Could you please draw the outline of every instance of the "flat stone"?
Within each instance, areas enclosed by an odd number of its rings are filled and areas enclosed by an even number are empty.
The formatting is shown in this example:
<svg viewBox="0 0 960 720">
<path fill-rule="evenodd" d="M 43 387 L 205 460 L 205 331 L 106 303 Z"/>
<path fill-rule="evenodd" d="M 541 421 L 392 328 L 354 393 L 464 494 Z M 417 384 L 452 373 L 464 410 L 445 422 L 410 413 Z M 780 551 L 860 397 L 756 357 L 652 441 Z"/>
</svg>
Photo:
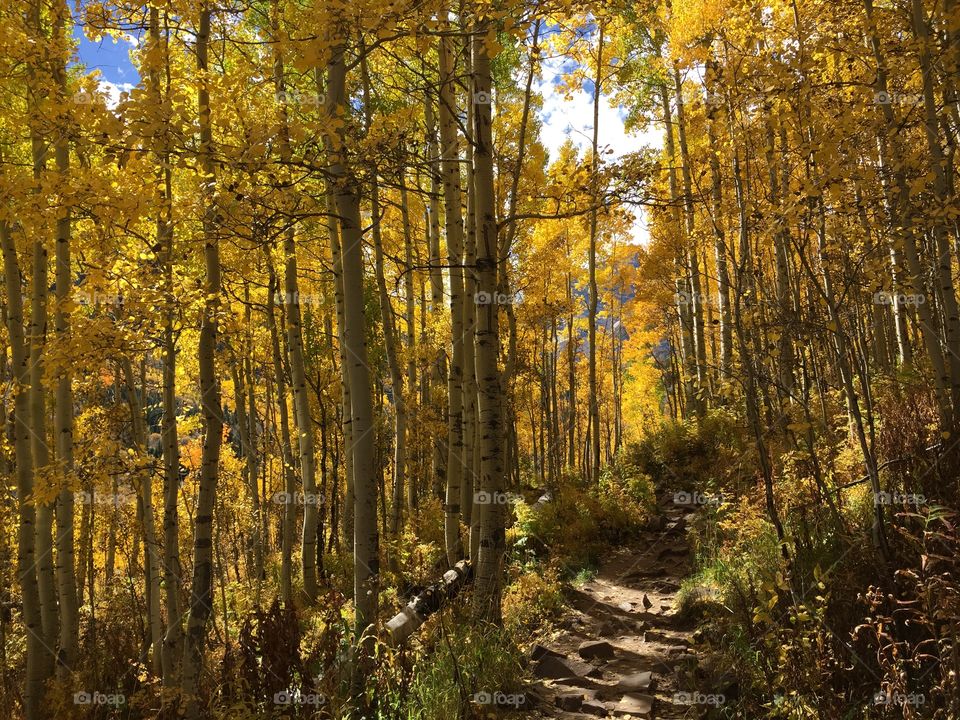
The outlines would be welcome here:
<svg viewBox="0 0 960 720">
<path fill-rule="evenodd" d="M 587 713 L 602 717 L 608 716 L 609 710 L 606 704 L 598 700 L 592 699 L 588 699 L 583 702 L 580 708 L 581 712 Z"/>
<path fill-rule="evenodd" d="M 549 648 L 540 644 L 535 644 L 531 650 L 530 658 L 535 661 L 547 656 L 558 657 L 566 657 L 564 654 Z"/>
<path fill-rule="evenodd" d="M 644 690 L 650 690 L 653 686 L 653 676 L 651 671 L 644 671 L 622 676 L 617 682 L 616 687 L 623 692 L 634 692 Z"/>
<path fill-rule="evenodd" d="M 615 649 L 609 642 L 601 640 L 593 640 L 581 643 L 578 649 L 578 653 L 580 657 L 586 660 L 598 659 L 611 660 L 615 655 Z"/>
<path fill-rule="evenodd" d="M 580 677 L 576 677 L 565 678 L 554 681 L 556 687 L 575 688 L 584 690 L 583 694 L 587 697 L 593 697 L 596 690 L 603 687 L 594 679 L 588 676 Z"/>
<path fill-rule="evenodd" d="M 571 692 L 559 694 L 555 698 L 555 703 L 558 708 L 562 710 L 571 712 L 579 710 L 584 702 L 584 698 L 583 694 Z"/>
<path fill-rule="evenodd" d="M 633 612 L 634 608 L 633 603 L 627 602 L 622 602 L 617 607 L 625 612 Z"/>
<path fill-rule="evenodd" d="M 615 715 L 630 715 L 644 717 L 650 717 L 653 710 L 655 699 L 651 696 L 639 693 L 626 693 L 611 709 Z"/>
<path fill-rule="evenodd" d="M 553 655 L 546 655 L 540 659 L 532 671 L 537 678 L 554 679 L 560 679 L 586 676 L 593 668 L 588 664 L 575 660 Z"/>
</svg>

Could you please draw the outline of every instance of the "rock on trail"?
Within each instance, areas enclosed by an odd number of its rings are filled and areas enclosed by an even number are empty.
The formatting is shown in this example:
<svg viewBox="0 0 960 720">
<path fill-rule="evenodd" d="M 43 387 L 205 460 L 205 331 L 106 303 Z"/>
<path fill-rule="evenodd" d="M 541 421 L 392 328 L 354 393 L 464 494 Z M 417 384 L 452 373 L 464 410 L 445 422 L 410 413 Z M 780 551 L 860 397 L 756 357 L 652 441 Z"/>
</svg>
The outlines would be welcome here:
<svg viewBox="0 0 960 720">
<path fill-rule="evenodd" d="M 663 497 L 660 504 L 661 516 L 630 546 L 614 551 L 591 581 L 578 588 L 566 588 L 572 610 L 558 635 L 532 650 L 529 669 L 536 682 L 532 692 L 540 701 L 529 717 L 574 720 L 602 717 L 635 718 L 666 720 L 699 717 L 701 708 L 674 701 L 684 693 L 695 693 L 699 659 L 692 649 L 694 625 L 678 617 L 676 597 L 681 579 L 690 573 L 690 552 L 686 542 L 686 524 L 692 516 L 688 508 L 674 505 L 671 498 Z"/>
</svg>

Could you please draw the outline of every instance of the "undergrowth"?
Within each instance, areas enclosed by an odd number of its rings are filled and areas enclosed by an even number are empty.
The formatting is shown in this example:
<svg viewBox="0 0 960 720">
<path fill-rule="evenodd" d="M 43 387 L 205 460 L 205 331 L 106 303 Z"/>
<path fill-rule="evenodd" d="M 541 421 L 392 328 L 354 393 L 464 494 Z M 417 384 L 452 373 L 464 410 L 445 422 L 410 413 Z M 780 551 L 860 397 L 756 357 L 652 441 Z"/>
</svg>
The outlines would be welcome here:
<svg viewBox="0 0 960 720">
<path fill-rule="evenodd" d="M 695 556 L 695 572 L 683 582 L 678 600 L 681 612 L 701 623 L 696 636 L 724 671 L 721 677 L 704 678 L 705 691 L 724 691 L 727 704 L 709 711 L 716 717 L 822 720 L 882 718 L 950 720 L 960 717 L 960 651 L 956 642 L 960 624 L 960 537 L 945 485 L 930 481 L 946 472 L 923 451 L 934 442 L 921 420 L 928 415 L 924 396 L 878 399 L 878 460 L 896 459 L 883 470 L 884 491 L 906 500 L 892 503 L 885 516 L 892 557 L 885 566 L 871 542 L 874 495 L 860 477 L 863 473 L 862 455 L 845 434 L 821 434 L 810 448 L 804 426 L 797 425 L 798 439 L 772 444 L 775 504 L 782 519 L 789 558 L 785 559 L 767 511 L 762 480 L 758 477 L 755 448 L 732 416 L 720 411 L 709 413 L 701 423 L 669 423 L 647 436 L 628 453 L 635 465 L 651 476 L 659 491 L 712 493 L 698 505 L 688 533 Z"/>
</svg>

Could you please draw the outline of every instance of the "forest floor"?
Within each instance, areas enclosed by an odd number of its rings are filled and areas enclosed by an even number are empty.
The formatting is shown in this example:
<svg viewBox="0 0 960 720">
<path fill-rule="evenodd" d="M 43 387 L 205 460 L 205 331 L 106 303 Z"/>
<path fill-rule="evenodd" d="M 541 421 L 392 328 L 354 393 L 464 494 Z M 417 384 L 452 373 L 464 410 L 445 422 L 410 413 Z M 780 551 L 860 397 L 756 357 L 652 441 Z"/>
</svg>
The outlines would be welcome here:
<svg viewBox="0 0 960 720">
<path fill-rule="evenodd" d="M 677 600 L 681 580 L 689 574 L 691 566 L 690 549 L 686 540 L 686 524 L 692 517 L 689 509 L 673 504 L 673 498 L 664 496 L 659 501 L 660 514 L 640 538 L 612 552 L 591 580 L 581 585 L 565 587 L 570 609 L 555 634 L 532 649 L 530 667 L 537 681 L 532 691 L 539 701 L 534 717 L 568 720 L 601 717 L 668 719 L 698 717 L 705 708 L 699 657 L 694 648 L 694 623 L 680 615 Z"/>
</svg>

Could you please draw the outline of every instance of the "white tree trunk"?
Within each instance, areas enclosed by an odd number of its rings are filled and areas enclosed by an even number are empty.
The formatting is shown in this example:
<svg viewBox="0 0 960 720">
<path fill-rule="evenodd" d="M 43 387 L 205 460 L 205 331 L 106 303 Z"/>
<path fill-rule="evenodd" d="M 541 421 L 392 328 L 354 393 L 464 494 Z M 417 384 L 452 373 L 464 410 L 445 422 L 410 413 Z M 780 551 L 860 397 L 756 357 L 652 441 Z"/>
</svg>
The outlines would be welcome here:
<svg viewBox="0 0 960 720">
<path fill-rule="evenodd" d="M 23 696 L 24 713 L 26 720 L 38 720 L 41 716 L 46 677 L 44 655 L 49 654 L 44 645 L 35 559 L 35 535 L 36 513 L 32 500 L 34 475 L 29 418 L 29 356 L 24 332 L 23 299 L 21 288 L 21 269 L 7 220 L 0 220 L 0 244 L 3 254 L 7 312 L 7 327 L 12 359 L 12 374 L 16 381 L 14 396 L 13 436 L 16 468 L 18 514 L 19 518 L 17 570 L 21 592 L 23 621 L 26 633 L 26 663 Z"/>
<path fill-rule="evenodd" d="M 212 157 L 212 134 L 209 102 L 207 49 L 210 31 L 210 9 L 205 3 L 201 10 L 196 45 L 199 75 L 198 105 L 199 109 L 200 163 L 207 203 L 203 219 L 204 262 L 206 275 L 204 308 L 198 344 L 200 387 L 204 433 L 199 484 L 199 494 L 195 519 L 193 573 L 189 612 L 185 636 L 181 689 L 184 715 L 190 720 L 201 717 L 199 692 L 208 620 L 213 612 L 213 586 L 212 529 L 222 440 L 223 420 L 220 391 L 216 368 L 216 350 L 221 287 L 221 277 L 214 194 L 215 173 Z"/>
<path fill-rule="evenodd" d="M 502 497 L 504 484 L 503 451 L 501 442 L 502 396 L 498 366 L 499 342 L 498 305 L 492 300 L 497 292 L 499 249 L 494 185 L 493 162 L 490 59 L 485 44 L 489 25 L 485 22 L 478 27 L 473 44 L 473 101 L 475 105 L 473 137 L 474 143 L 474 175 L 477 222 L 477 298 L 490 301 L 477 305 L 476 351 L 476 367 L 479 397 L 480 451 L 480 481 L 474 509 L 480 513 L 480 530 L 475 602 L 478 617 L 489 622 L 499 622 L 501 618 L 501 579 L 505 545 Z"/>
<path fill-rule="evenodd" d="M 448 25 L 444 23 L 438 49 L 440 77 L 439 110 L 441 146 L 441 169 L 443 186 L 450 294 L 452 350 L 448 376 L 447 473 L 445 500 L 445 545 L 448 563 L 452 568 L 462 557 L 462 546 L 460 534 L 461 488 L 464 473 L 463 402 L 462 392 L 464 355 L 463 296 L 463 223 L 461 207 L 460 162 L 456 123 L 455 71 L 453 49 Z"/>
<path fill-rule="evenodd" d="M 375 636 L 373 630 L 377 615 L 379 582 L 379 536 L 377 520 L 377 479 L 374 464 L 375 453 L 371 388 L 366 345 L 363 282 L 363 255 L 359 195 L 356 184 L 344 157 L 345 137 L 341 136 L 336 149 L 330 151 L 330 172 L 341 233 L 341 256 L 344 297 L 344 317 L 343 332 L 346 356 L 343 382 L 351 388 L 354 489 L 354 592 L 355 618 L 354 635 L 359 649 L 359 660 L 354 664 L 353 687 L 355 691 L 362 689 L 373 653 Z M 334 46 L 328 69 L 327 109 L 330 115 L 342 119 L 349 111 L 345 89 L 347 71 L 344 45 Z"/>
</svg>

